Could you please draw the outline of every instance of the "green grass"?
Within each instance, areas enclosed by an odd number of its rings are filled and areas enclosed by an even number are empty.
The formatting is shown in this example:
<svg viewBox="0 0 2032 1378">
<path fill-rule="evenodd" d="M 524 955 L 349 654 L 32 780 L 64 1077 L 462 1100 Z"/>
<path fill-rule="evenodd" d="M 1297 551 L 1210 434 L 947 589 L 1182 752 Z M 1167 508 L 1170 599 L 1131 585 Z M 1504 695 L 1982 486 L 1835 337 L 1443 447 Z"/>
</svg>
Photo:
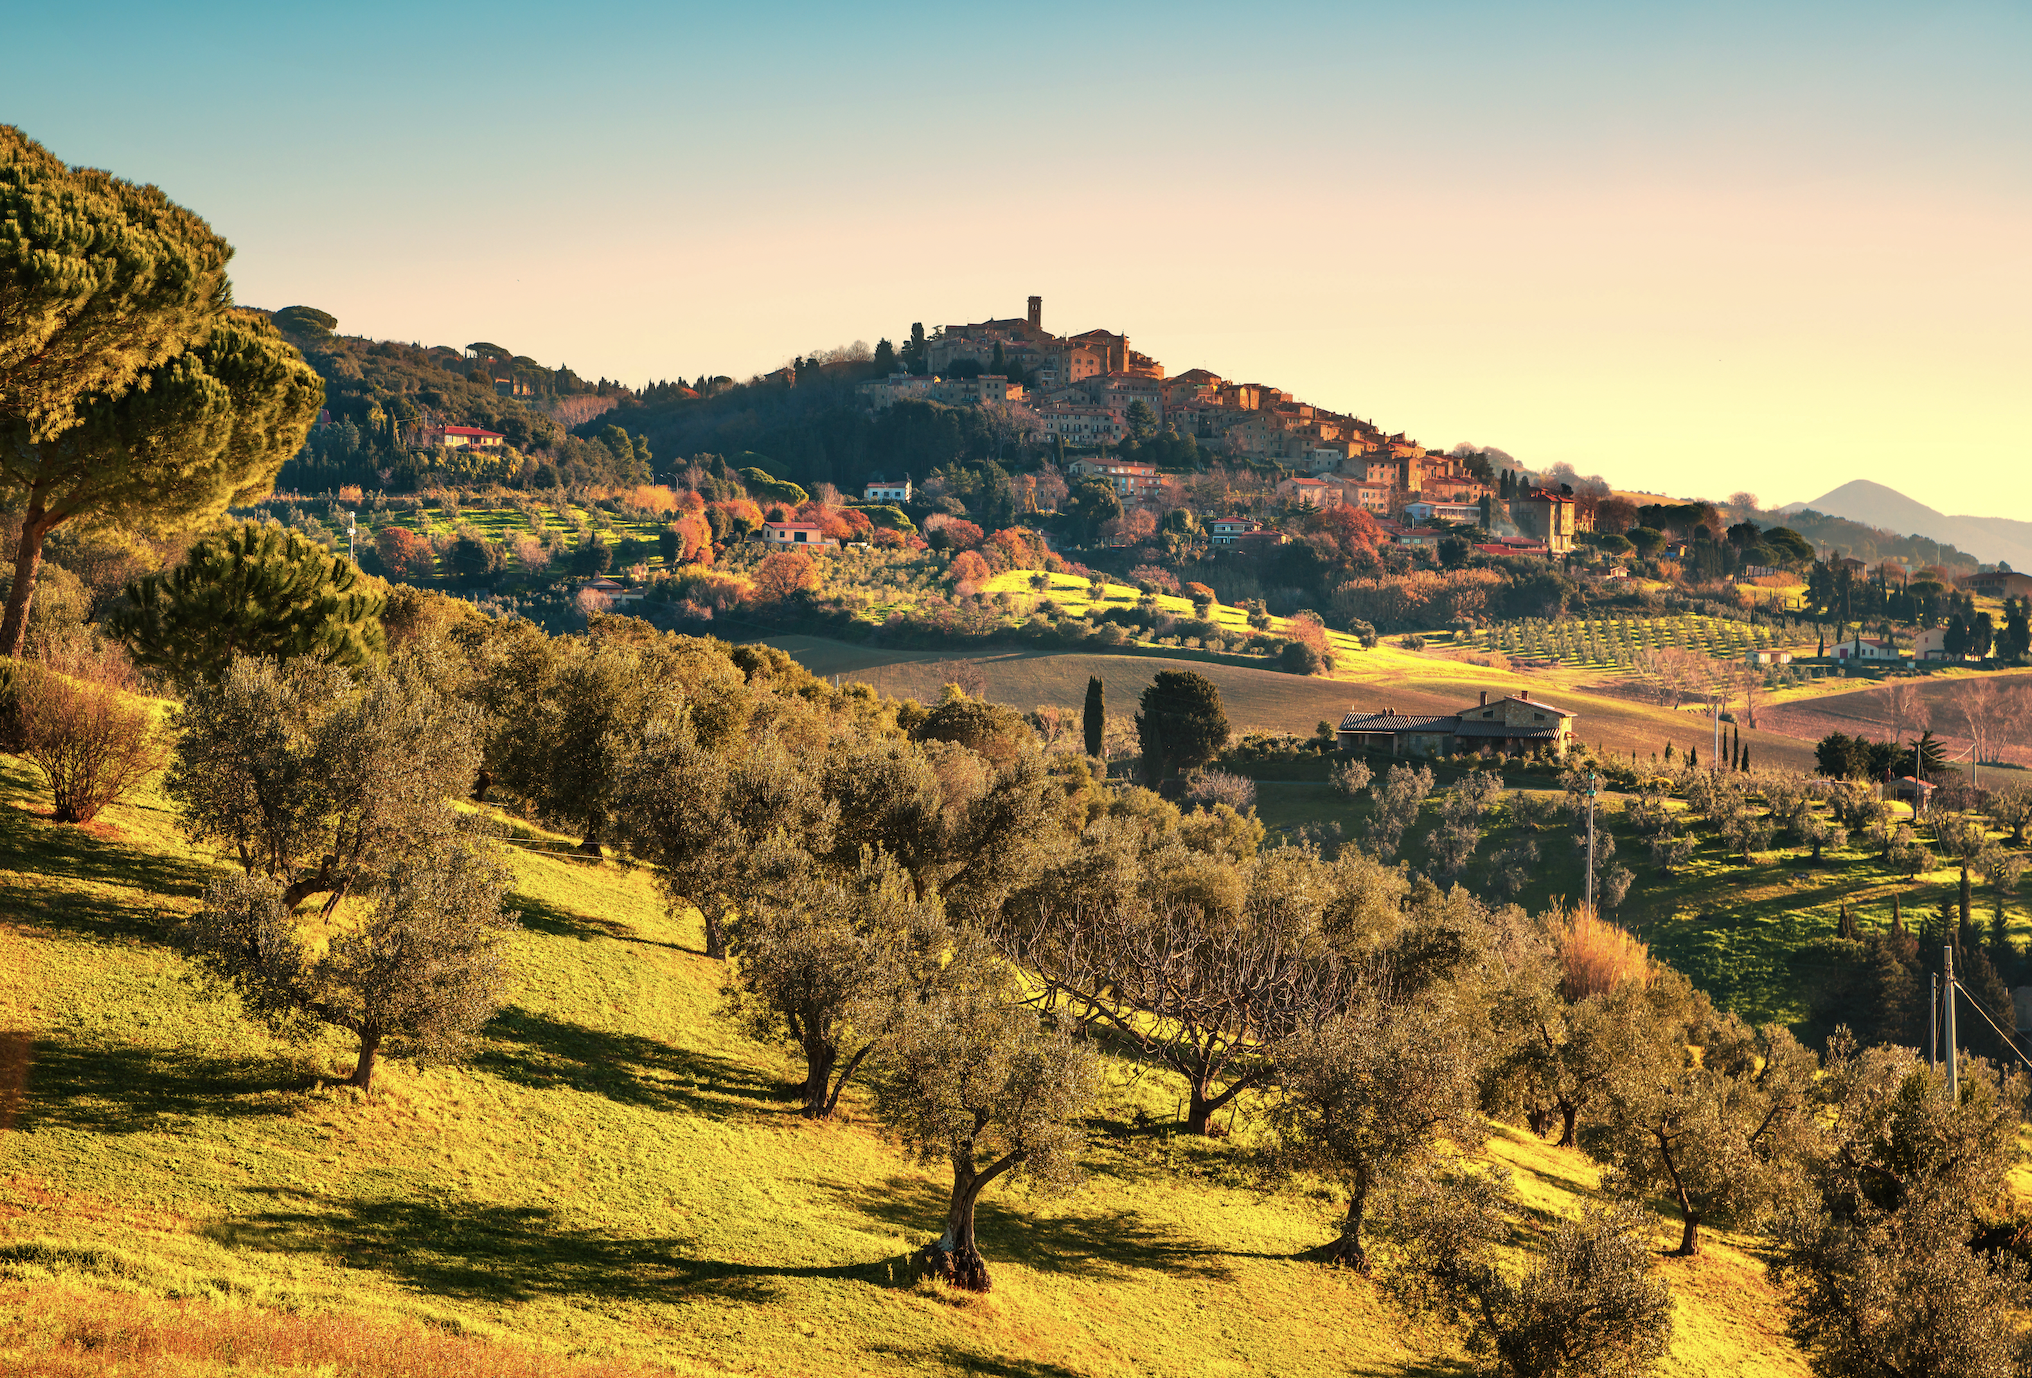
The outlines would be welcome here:
<svg viewBox="0 0 2032 1378">
<path fill-rule="evenodd" d="M 1910 879 L 1887 869 L 1874 854 L 1857 848 L 1827 853 L 1819 864 L 1799 848 L 1783 847 L 1755 854 L 1751 862 L 1731 853 L 1703 826 L 1692 832 L 1698 843 L 1688 866 L 1668 876 L 1650 863 L 1647 841 L 1621 822 L 1624 797 L 1606 793 L 1599 818 L 1618 846 L 1615 860 L 1634 871 L 1636 879 L 1614 918 L 1648 942 L 1653 953 L 1687 975 L 1720 1005 L 1756 1022 L 1802 1023 L 1808 1016 L 1808 989 L 1818 972 L 1799 963 L 1803 948 L 1838 935 L 1841 904 L 1847 901 L 1862 933 L 1889 929 L 1896 895 L 1909 925 L 1958 893 L 1959 871 L 1945 866 Z M 1518 901 L 1533 912 L 1582 898 L 1585 863 L 1571 843 L 1577 829 L 1562 818 L 1537 833 L 1525 834 L 1499 812 L 1492 814 L 1475 859 L 1460 879 L 1483 894 L 1489 858 L 1527 836 L 1536 839 L 1542 856 Z M 1276 840 L 1310 824 L 1337 824 L 1348 841 L 1359 841 L 1373 808 L 1367 796 L 1349 800 L 1323 781 L 1259 780 L 1258 813 Z M 1438 823 L 1439 795 L 1456 775 L 1444 769 L 1417 826 L 1407 830 L 1403 859 L 1422 872 L 1431 869 L 1424 838 Z M 2032 938 L 2032 907 L 2022 893 L 2006 904 L 2007 931 L 2021 944 Z M 1974 904 L 1979 921 L 1987 924 L 1993 897 L 1978 881 Z M 1539 785 L 1543 779 L 1511 776 L 1511 787 Z M 1532 794 L 1557 796 L 1557 792 L 1532 787 Z"/>
<path fill-rule="evenodd" d="M 162 799 L 147 793 L 88 831 L 43 822 L 26 768 L 0 757 L 0 1030 L 31 1053 L 25 1095 L 0 1139 L 0 1370 L 29 1370 L 52 1305 L 271 1316 L 306 1325 L 324 1316 L 366 1318 L 389 1339 L 344 1373 L 395 1373 L 407 1336 L 453 1333 L 495 1338 L 555 1355 L 624 1356 L 675 1373 L 1311 1374 L 1443 1372 L 1432 1338 L 1400 1327 L 1366 1280 L 1310 1261 L 1335 1204 L 1301 1189 L 1258 1191 L 1236 1153 L 1258 1132 L 1250 1105 L 1225 1143 L 1171 1137 L 1177 1087 L 1116 1064 L 1078 1193 L 1048 1202 L 997 1190 L 982 1213 L 982 1236 L 998 1285 L 987 1298 L 955 1296 L 909 1277 L 906 1254 L 935 1231 L 943 1200 L 940 1178 L 883 1141 L 857 1099 L 842 1123 L 815 1127 L 793 1114 L 786 1058 L 717 1017 L 721 970 L 702 956 L 695 915 L 672 921 L 643 873 L 516 852 L 514 995 L 467 1068 L 428 1070 L 391 1062 L 372 1103 L 330 1084 L 351 1062 L 342 1040 L 282 1046 L 197 986 L 166 940 L 168 924 L 200 895 L 210 864 L 184 849 Z M 1726 1240 L 1700 1260 L 1661 1262 L 1683 1298 L 1670 1374 L 1800 1374 L 1756 1259 Z M 1528 1201 L 1544 1211 L 1569 1211 L 1596 1186 L 1585 1159 L 1504 1130 L 1491 1151 L 1519 1169 Z M 129 1372 L 83 1351 L 69 1372 Z"/>
</svg>

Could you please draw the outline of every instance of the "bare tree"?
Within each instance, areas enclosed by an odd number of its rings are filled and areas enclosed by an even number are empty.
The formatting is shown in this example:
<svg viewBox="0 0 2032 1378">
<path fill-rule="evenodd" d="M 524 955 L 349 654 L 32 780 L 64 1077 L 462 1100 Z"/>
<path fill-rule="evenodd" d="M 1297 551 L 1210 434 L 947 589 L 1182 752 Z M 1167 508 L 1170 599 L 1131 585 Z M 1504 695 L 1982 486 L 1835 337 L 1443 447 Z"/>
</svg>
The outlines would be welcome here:
<svg viewBox="0 0 2032 1378">
<path fill-rule="evenodd" d="M 11 711 L 19 753 L 42 772 L 51 793 L 53 820 L 60 823 L 89 823 L 109 804 L 127 794 L 162 766 L 167 756 L 149 706 L 128 697 L 112 685 L 61 673 L 30 660 L 11 664 L 11 685 L 0 685 L 0 699 L 12 698 L 3 711 Z"/>
<path fill-rule="evenodd" d="M 1002 945 L 1041 978 L 1040 1004 L 1084 1023 L 1106 1025 L 1185 1080 L 1188 1090 L 1185 1125 L 1189 1133 L 1208 1134 L 1213 1115 L 1273 1073 L 1267 1047 L 1291 1028 L 1297 1011 L 1333 980 L 1319 928 L 1318 901 L 1326 899 L 1333 868 L 1293 848 L 1253 866 L 1245 893 L 1235 867 L 1224 859 L 1172 846 L 1138 858 L 1105 830 L 1090 833 L 1081 855 L 1008 905 L 998 935 Z"/>
</svg>

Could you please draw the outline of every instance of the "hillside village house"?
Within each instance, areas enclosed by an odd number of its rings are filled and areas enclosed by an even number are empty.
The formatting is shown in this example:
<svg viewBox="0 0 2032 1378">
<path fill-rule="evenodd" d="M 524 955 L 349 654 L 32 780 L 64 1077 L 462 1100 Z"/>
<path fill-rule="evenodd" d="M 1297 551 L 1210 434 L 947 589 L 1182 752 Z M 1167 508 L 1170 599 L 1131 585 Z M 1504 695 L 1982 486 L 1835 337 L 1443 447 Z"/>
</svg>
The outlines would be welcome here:
<svg viewBox="0 0 2032 1378">
<path fill-rule="evenodd" d="M 609 604 L 616 604 L 641 601 L 645 595 L 643 590 L 629 587 L 607 576 L 600 576 L 581 583 L 581 590 L 596 594 L 608 600 Z"/>
<path fill-rule="evenodd" d="M 913 488 L 911 480 L 907 476 L 899 481 L 880 478 L 870 479 L 864 487 L 864 497 L 866 501 L 888 503 L 908 503 L 911 499 Z"/>
<path fill-rule="evenodd" d="M 1540 489 L 1509 502 L 1510 514 L 1523 534 L 1544 542 L 1549 552 L 1554 555 L 1570 554 L 1574 549 L 1577 530 L 1576 507 L 1572 497 Z"/>
<path fill-rule="evenodd" d="M 1215 546 L 1237 547 L 1260 543 L 1281 544 L 1286 539 L 1283 533 L 1274 527 L 1254 519 L 1239 517 L 1218 518 L 1210 523 L 1210 543 Z"/>
<path fill-rule="evenodd" d="M 2032 576 L 2004 568 L 1957 577 L 1954 582 L 1957 588 L 1971 594 L 2000 598 L 2032 596 Z"/>
<path fill-rule="evenodd" d="M 448 448 L 471 446 L 476 447 L 498 447 L 503 445 L 505 438 L 503 434 L 475 427 L 446 426 L 436 431 L 436 442 Z"/>
<path fill-rule="evenodd" d="M 1321 479 L 1309 477 L 1291 477 L 1280 481 L 1276 486 L 1277 494 L 1289 502 L 1316 508 L 1337 507 L 1341 504 L 1342 494 L 1340 488 Z"/>
<path fill-rule="evenodd" d="M 762 536 L 766 545 L 772 548 L 789 549 L 806 549 L 836 546 L 837 542 L 826 539 L 821 525 L 814 523 L 787 521 L 772 521 L 764 523 Z"/>
<path fill-rule="evenodd" d="M 1465 503 L 1423 500 L 1405 505 L 1404 514 L 1407 519 L 1416 522 L 1425 522 L 1436 520 L 1458 524 L 1479 525 L 1483 514 L 1479 503 Z"/>
<path fill-rule="evenodd" d="M 1043 433 L 1063 439 L 1067 445 L 1097 445 L 1118 443 L 1128 435 L 1124 414 L 1099 406 L 1069 403 L 1046 403 L 1035 408 Z"/>
<path fill-rule="evenodd" d="M 1122 497 L 1135 497 L 1156 491 L 1161 485 L 1161 480 L 1154 466 L 1099 459 L 1082 458 L 1073 462 L 1069 467 L 1075 476 L 1082 478 L 1096 478 L 1109 482 Z"/>
<path fill-rule="evenodd" d="M 1903 653 L 1895 646 L 1880 639 L 1855 636 L 1832 647 L 1829 654 L 1838 661 L 1846 660 L 1884 662 L 1897 662 L 1903 658 Z"/>
<path fill-rule="evenodd" d="M 1377 714 L 1349 710 L 1335 734 L 1341 750 L 1388 747 L 1393 756 L 1426 756 L 1472 752 L 1494 752 L 1510 755 L 1543 750 L 1562 758 L 1570 745 L 1575 714 L 1518 693 L 1491 704 L 1487 690 L 1481 692 L 1479 704 L 1450 715 L 1399 714 L 1388 708 Z"/>
</svg>

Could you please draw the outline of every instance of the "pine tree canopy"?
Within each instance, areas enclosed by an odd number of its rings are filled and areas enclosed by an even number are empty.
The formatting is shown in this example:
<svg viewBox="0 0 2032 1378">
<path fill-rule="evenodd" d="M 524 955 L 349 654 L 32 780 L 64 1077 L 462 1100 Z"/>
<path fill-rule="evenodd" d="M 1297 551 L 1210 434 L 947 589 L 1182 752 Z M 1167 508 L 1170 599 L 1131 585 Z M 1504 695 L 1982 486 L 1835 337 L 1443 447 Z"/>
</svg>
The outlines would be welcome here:
<svg viewBox="0 0 2032 1378">
<path fill-rule="evenodd" d="M 229 247 L 202 219 L 168 201 L 160 191 L 89 169 L 70 169 L 12 126 L 0 126 L 0 502 L 19 501 L 23 520 L 12 589 L 0 631 L 0 654 L 19 655 L 44 538 L 61 523 L 170 527 L 200 523 L 266 491 L 283 461 L 300 447 L 323 399 L 323 382 L 264 318 L 230 312 Z"/>
<path fill-rule="evenodd" d="M 351 562 L 278 525 L 247 523 L 200 539 L 177 569 L 127 585 L 128 605 L 107 615 L 108 628 L 125 640 L 137 665 L 160 671 L 182 684 L 216 683 L 237 654 L 283 659 L 307 656 L 331 665 L 356 666 L 383 655 L 386 643 L 380 620 L 386 597 L 365 584 Z"/>
</svg>

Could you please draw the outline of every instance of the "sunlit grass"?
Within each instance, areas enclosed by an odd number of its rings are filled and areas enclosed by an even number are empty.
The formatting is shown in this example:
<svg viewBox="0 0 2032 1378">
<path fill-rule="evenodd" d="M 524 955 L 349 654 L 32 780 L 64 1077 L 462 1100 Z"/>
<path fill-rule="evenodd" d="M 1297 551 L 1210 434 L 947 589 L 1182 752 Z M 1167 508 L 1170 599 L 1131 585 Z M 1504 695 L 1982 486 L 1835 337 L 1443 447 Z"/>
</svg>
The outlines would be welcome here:
<svg viewBox="0 0 2032 1378">
<path fill-rule="evenodd" d="M 618 1357 L 679 1373 L 1314 1374 L 1432 1372 L 1432 1338 L 1401 1329 L 1365 1279 L 1313 1262 L 1338 1203 L 1300 1188 L 1261 1189 L 1246 1150 L 1260 1136 L 1259 1104 L 1242 1105 L 1228 1141 L 1190 1141 L 1169 1132 L 1179 1088 L 1164 1075 L 1115 1061 L 1080 1191 L 1055 1202 L 997 1190 L 983 1210 L 982 1236 L 998 1285 L 988 1298 L 955 1297 L 913 1280 L 905 1256 L 936 1231 L 944 1195 L 936 1170 L 912 1164 L 876 1132 L 858 1096 L 841 1123 L 815 1127 L 794 1115 L 787 1058 L 716 1015 L 723 969 L 703 957 L 696 915 L 670 916 L 645 872 L 515 852 L 514 995 L 467 1068 L 423 1069 L 392 1061 L 372 1102 L 331 1083 L 350 1063 L 342 1038 L 285 1046 L 199 987 L 166 941 L 168 924 L 195 903 L 213 863 L 186 850 L 159 795 L 113 807 L 96 833 L 41 822 L 26 771 L 0 758 L 0 1028 L 32 1052 L 25 1102 L 0 1139 L 0 1371 L 139 1372 L 106 1336 L 226 1334 L 254 1372 L 278 1371 L 291 1353 L 314 1371 L 369 1375 L 453 1372 L 457 1337 L 472 1337 L 472 1373 L 523 1373 L 522 1352 L 594 1361 Z M 1758 1265 L 1725 1240 L 1701 1260 L 1662 1263 L 1683 1297 L 1672 1373 L 1797 1373 Z M 1594 1171 L 1578 1156 L 1504 1130 L 1492 1151 L 1518 1168 L 1528 1204 L 1562 1212 L 1595 1189 Z M 216 1348 L 171 1372 L 227 1372 Z"/>
</svg>

